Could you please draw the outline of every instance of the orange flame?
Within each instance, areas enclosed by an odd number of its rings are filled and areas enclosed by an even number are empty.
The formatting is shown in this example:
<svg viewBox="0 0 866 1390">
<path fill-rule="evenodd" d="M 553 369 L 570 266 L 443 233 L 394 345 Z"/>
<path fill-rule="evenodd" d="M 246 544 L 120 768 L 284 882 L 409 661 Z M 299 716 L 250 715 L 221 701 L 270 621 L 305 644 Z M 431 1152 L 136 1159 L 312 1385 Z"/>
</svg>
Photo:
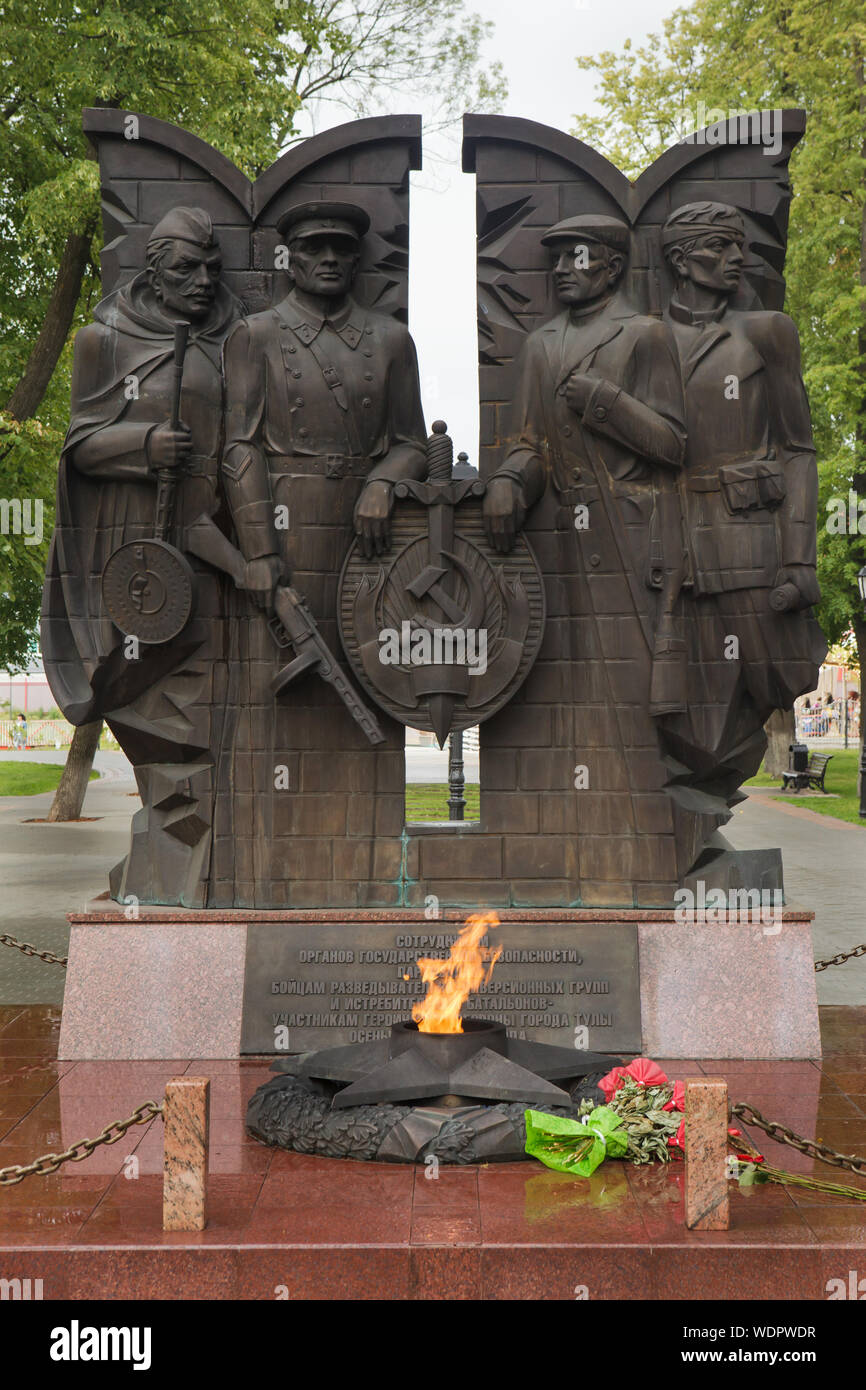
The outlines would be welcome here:
<svg viewBox="0 0 866 1390">
<path fill-rule="evenodd" d="M 499 926 L 499 918 L 494 912 L 471 915 L 459 933 L 447 959 L 419 959 L 417 963 L 423 980 L 428 987 L 426 997 L 412 1007 L 412 1017 L 422 1033 L 460 1033 L 464 1031 L 460 1014 L 467 997 L 489 981 L 492 969 L 502 952 L 502 947 L 481 947 L 479 943 L 489 928 Z"/>
</svg>

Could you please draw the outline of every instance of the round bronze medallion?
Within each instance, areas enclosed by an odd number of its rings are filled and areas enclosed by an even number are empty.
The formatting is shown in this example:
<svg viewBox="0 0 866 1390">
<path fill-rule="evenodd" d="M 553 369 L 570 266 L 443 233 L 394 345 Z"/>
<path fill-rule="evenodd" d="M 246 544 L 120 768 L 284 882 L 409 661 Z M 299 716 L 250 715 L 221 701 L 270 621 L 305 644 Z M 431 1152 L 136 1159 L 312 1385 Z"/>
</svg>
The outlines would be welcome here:
<svg viewBox="0 0 866 1390">
<path fill-rule="evenodd" d="M 178 635 L 188 622 L 192 610 L 194 576 L 188 561 L 176 548 L 163 541 L 154 538 L 124 543 L 111 556 L 105 568 L 102 581 L 103 599 L 110 618 L 123 634 L 151 644 L 165 643 Z"/>
</svg>

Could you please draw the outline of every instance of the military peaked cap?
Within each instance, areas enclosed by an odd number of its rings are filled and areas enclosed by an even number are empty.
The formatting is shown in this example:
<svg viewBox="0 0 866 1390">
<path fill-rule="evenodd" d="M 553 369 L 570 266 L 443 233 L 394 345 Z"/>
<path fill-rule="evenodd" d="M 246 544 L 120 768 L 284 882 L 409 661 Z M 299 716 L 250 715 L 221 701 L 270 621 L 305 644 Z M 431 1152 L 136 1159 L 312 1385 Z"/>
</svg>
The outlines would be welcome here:
<svg viewBox="0 0 866 1390">
<path fill-rule="evenodd" d="M 291 208 L 281 216 L 277 223 L 278 232 L 286 240 L 332 232 L 350 236 L 357 240 L 364 236 L 370 227 L 370 217 L 363 208 L 350 203 L 320 201 L 301 204 Z"/>
</svg>

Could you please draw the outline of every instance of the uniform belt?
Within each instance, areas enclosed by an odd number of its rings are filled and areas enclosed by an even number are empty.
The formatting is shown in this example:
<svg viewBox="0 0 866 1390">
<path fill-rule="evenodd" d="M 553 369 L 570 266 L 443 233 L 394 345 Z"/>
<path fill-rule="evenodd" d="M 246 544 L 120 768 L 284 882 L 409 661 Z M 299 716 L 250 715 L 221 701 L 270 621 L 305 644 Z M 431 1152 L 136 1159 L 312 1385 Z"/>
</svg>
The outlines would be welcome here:
<svg viewBox="0 0 866 1390">
<path fill-rule="evenodd" d="M 694 477 L 685 479 L 685 486 L 687 490 L 698 493 L 716 492 L 720 491 L 720 482 L 718 477 Z"/>
<path fill-rule="evenodd" d="M 270 472 L 281 472 L 304 476 L 323 476 L 337 480 L 346 477 L 366 477 L 373 466 L 373 460 L 366 456 L 349 456 L 336 454 L 306 455 L 293 456 L 277 454 L 268 454 L 268 464 Z"/>
</svg>

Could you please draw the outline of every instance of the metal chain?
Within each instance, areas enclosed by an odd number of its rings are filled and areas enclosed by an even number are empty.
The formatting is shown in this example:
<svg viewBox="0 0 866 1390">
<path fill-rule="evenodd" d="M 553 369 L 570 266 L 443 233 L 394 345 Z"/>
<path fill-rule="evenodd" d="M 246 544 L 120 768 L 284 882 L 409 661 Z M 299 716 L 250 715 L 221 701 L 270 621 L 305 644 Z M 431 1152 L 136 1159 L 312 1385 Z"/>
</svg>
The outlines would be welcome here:
<svg viewBox="0 0 866 1390">
<path fill-rule="evenodd" d="M 37 957 L 48 963 L 57 963 L 65 967 L 68 963 L 68 957 L 60 957 L 47 950 L 41 950 L 29 943 L 19 941 L 4 933 L 0 933 L 0 943 L 21 950 L 25 955 Z"/>
<path fill-rule="evenodd" d="M 866 1177 L 866 1158 L 851 1154 L 842 1154 L 816 1141 L 806 1139 L 797 1135 L 789 1128 L 777 1122 L 768 1122 L 762 1114 L 752 1106 L 745 1103 L 739 1103 L 731 1106 L 731 1115 L 740 1119 L 747 1125 L 755 1125 L 770 1137 L 828 1165 L 847 1169 Z"/>
<path fill-rule="evenodd" d="M 32 1175 L 48 1175 L 55 1172 L 65 1162 L 83 1162 L 98 1146 L 116 1143 L 132 1126 L 149 1123 L 151 1119 L 163 1114 L 163 1106 L 151 1100 L 138 1107 L 129 1118 L 111 1123 L 95 1138 L 79 1141 L 61 1154 L 47 1154 L 24 1166 L 11 1166 L 0 1169 L 0 1185 L 13 1185 Z"/>
<path fill-rule="evenodd" d="M 866 942 L 847 952 L 841 952 L 833 957 L 815 962 L 815 971 L 819 972 L 833 965 L 838 965 L 849 959 L 866 955 Z"/>
<path fill-rule="evenodd" d="M 56 963 L 64 966 L 68 965 L 68 957 L 60 957 L 47 950 L 40 950 L 31 944 L 19 941 L 5 933 L 0 933 L 0 944 L 9 946 L 18 949 L 28 956 L 37 957 L 48 963 Z M 848 960 L 866 955 L 866 942 L 847 952 L 841 952 L 832 957 L 814 962 L 815 973 L 825 970 L 829 966 L 841 964 Z"/>
</svg>

